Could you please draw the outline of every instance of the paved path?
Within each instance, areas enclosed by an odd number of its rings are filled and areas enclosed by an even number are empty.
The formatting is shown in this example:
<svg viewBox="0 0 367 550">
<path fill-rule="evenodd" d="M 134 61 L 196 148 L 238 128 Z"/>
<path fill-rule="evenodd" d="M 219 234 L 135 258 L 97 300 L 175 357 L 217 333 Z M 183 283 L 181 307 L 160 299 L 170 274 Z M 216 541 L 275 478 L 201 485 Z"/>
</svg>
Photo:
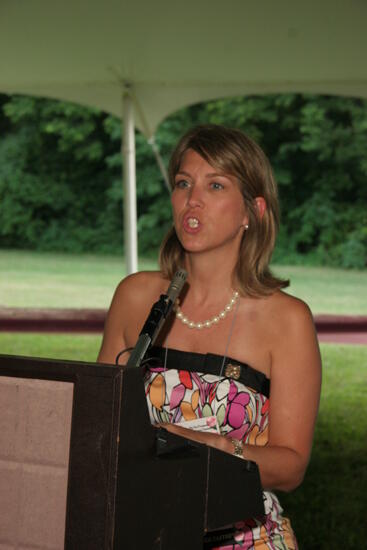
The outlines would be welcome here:
<svg viewBox="0 0 367 550">
<path fill-rule="evenodd" d="M 57 332 L 102 333 L 106 314 L 106 309 L 38 309 L 6 308 L 0 307 L 0 331 L 7 332 Z M 358 344 L 367 344 L 367 316 L 315 315 L 315 323 L 318 336 L 320 342 L 328 342 Z"/>
</svg>

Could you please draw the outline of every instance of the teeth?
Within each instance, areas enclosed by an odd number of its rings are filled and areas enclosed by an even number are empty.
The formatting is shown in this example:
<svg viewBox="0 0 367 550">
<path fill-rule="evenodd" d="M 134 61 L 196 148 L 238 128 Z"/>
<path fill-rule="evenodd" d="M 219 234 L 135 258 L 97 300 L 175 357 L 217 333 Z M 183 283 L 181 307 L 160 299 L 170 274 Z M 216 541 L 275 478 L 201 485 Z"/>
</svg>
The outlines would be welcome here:
<svg viewBox="0 0 367 550">
<path fill-rule="evenodd" d="M 190 228 L 197 228 L 199 224 L 199 220 L 195 218 L 190 217 L 189 219 L 188 217 L 188 224 Z"/>
</svg>

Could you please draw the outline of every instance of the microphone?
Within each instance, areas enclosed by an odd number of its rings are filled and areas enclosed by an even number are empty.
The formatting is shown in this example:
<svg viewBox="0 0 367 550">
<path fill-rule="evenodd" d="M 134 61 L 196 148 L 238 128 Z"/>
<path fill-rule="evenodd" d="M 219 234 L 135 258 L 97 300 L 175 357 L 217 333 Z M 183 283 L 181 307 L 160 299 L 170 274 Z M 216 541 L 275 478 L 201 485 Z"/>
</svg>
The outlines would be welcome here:
<svg viewBox="0 0 367 550">
<path fill-rule="evenodd" d="M 187 272 L 183 269 L 179 269 L 175 274 L 173 278 L 167 291 L 167 298 L 173 305 L 176 300 L 180 294 L 183 287 L 187 278 Z"/>
<path fill-rule="evenodd" d="M 187 272 L 183 269 L 179 269 L 175 274 L 167 290 L 166 294 L 162 294 L 159 299 L 152 307 L 148 317 L 141 331 L 137 342 L 127 362 L 127 366 L 140 366 L 141 362 L 145 355 L 148 348 L 153 345 L 160 332 L 167 317 L 171 311 L 174 304 L 177 298 L 181 292 L 187 277 Z"/>
</svg>

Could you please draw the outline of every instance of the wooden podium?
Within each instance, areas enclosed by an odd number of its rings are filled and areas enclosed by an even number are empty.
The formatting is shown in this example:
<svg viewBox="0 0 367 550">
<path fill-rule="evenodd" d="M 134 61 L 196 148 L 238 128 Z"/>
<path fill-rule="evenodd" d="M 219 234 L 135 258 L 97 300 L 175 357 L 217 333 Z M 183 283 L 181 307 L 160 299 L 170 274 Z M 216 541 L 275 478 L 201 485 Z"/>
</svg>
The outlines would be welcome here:
<svg viewBox="0 0 367 550">
<path fill-rule="evenodd" d="M 73 388 L 67 487 L 65 534 L 65 549 L 72 550 L 202 550 L 204 534 L 218 530 L 248 517 L 262 515 L 264 511 L 259 474 L 256 464 L 229 455 L 152 427 L 148 415 L 141 369 L 104 365 L 0 355 L 0 377 L 70 382 Z"/>
</svg>

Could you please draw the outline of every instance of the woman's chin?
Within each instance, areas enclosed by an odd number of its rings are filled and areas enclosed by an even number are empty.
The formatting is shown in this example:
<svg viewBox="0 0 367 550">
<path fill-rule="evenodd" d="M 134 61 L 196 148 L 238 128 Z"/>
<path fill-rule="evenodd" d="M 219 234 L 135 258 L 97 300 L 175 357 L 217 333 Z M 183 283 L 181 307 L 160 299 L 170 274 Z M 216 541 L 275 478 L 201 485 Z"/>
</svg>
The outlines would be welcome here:
<svg viewBox="0 0 367 550">
<path fill-rule="evenodd" d="M 211 252 L 217 248 L 216 246 L 209 246 L 211 245 L 195 242 L 196 243 L 188 242 L 186 241 L 181 243 L 185 253 L 190 254 L 204 254 L 210 252 Z"/>
</svg>

